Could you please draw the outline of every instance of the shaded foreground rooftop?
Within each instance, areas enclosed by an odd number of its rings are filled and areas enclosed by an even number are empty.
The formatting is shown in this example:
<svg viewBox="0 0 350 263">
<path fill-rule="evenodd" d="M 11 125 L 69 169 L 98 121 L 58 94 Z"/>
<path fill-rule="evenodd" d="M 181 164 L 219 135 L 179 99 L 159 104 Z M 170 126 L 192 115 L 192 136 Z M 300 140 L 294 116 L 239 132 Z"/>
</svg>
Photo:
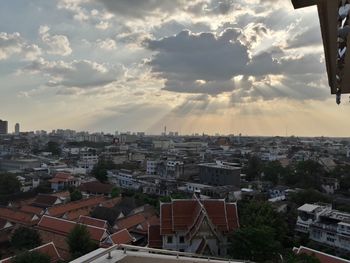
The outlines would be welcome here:
<svg viewBox="0 0 350 263">
<path fill-rule="evenodd" d="M 165 263 L 163 262 L 172 263 L 197 263 L 204 262 L 223 263 L 227 262 L 234 263 L 240 263 L 248 261 L 231 260 L 215 258 L 210 258 L 203 256 L 187 253 L 181 252 L 147 248 L 143 247 L 139 247 L 127 245 L 120 245 L 118 246 L 114 246 L 108 249 L 101 248 L 94 251 L 90 253 L 71 262 L 72 263 L 140 263 Z"/>
</svg>

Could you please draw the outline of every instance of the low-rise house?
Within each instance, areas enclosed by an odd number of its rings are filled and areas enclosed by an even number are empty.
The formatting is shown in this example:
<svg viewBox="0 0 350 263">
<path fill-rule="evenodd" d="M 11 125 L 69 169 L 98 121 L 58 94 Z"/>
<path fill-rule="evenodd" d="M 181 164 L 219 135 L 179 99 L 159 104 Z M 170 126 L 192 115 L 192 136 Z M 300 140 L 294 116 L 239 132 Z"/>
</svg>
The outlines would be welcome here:
<svg viewBox="0 0 350 263">
<path fill-rule="evenodd" d="M 42 254 L 49 256 L 50 260 L 50 263 L 57 263 L 62 261 L 63 259 L 56 248 L 55 244 L 53 242 L 49 242 L 49 243 L 43 245 L 30 250 L 32 252 L 34 251 L 39 253 Z M 2 260 L 0 260 L 0 263 L 11 263 L 13 258 L 13 257 Z"/>
<path fill-rule="evenodd" d="M 101 196 L 96 196 L 98 197 L 94 197 L 68 203 L 51 207 L 46 210 L 45 214 L 50 216 L 59 217 L 71 220 L 75 220 L 79 218 L 80 215 L 89 215 L 92 210 L 96 207 L 103 203 L 105 201 L 105 197 Z"/>
<path fill-rule="evenodd" d="M 34 201 L 33 200 L 32 206 L 43 208 L 46 208 L 62 204 L 62 200 L 58 197 L 54 195 L 46 194 L 38 194 Z"/>
<path fill-rule="evenodd" d="M 24 212 L 17 209 L 5 207 L 0 207 L 0 218 L 6 220 L 10 221 L 11 223 L 15 223 L 21 225 L 28 226 L 32 226 L 36 224 L 39 220 L 39 216 L 33 213 Z"/>
<path fill-rule="evenodd" d="M 103 220 L 87 216 L 80 216 L 77 222 L 81 224 L 83 224 L 97 227 L 107 229 L 109 228 L 108 222 L 105 220 Z"/>
<path fill-rule="evenodd" d="M 340 184 L 338 179 L 336 178 L 322 177 L 321 180 L 321 186 L 323 191 L 328 194 L 334 194 L 335 192 L 336 191 L 340 189 Z"/>
<path fill-rule="evenodd" d="M 104 240 L 101 245 L 104 247 L 109 247 L 115 245 L 122 245 L 120 244 L 130 245 L 136 240 L 129 232 L 127 229 L 123 229 L 111 235 Z"/>
<path fill-rule="evenodd" d="M 37 229 L 43 242 L 53 242 L 56 246 L 59 252 L 65 260 L 70 259 L 69 247 L 66 241 L 67 237 L 69 234 L 77 224 L 76 222 L 50 216 L 44 215 L 39 222 L 37 226 Z M 98 244 L 108 237 L 110 235 L 106 229 L 88 225 L 85 225 L 90 234 L 91 239 Z"/>
<path fill-rule="evenodd" d="M 273 202 L 283 201 L 286 200 L 286 195 L 285 191 L 289 188 L 288 187 L 282 186 L 277 186 L 273 188 L 268 190 L 268 201 Z"/>
<path fill-rule="evenodd" d="M 51 184 L 51 189 L 53 189 L 55 191 L 60 191 L 65 189 L 69 187 L 78 187 L 80 184 L 80 179 L 75 177 L 68 173 L 58 173 L 49 181 Z"/>
<path fill-rule="evenodd" d="M 153 226 L 149 231 L 149 246 L 156 243 L 159 248 L 161 243 L 162 249 L 177 250 L 177 251 L 217 256 L 226 256 L 228 244 L 227 239 L 228 235 L 239 227 L 239 223 L 236 204 L 234 203 L 226 203 L 225 200 L 201 200 L 196 197 L 194 199 L 178 200 L 173 200 L 169 203 L 162 203 L 160 209 L 160 223 L 158 232 L 157 227 Z"/>
<path fill-rule="evenodd" d="M 20 207 L 20 210 L 24 212 L 35 214 L 39 216 L 43 215 L 45 211 L 46 210 L 42 208 L 29 205 L 24 205 Z"/>
<path fill-rule="evenodd" d="M 305 204 L 298 208 L 298 216 L 296 226 L 296 230 L 300 232 L 309 234 L 309 238 L 314 241 L 321 243 L 321 244 L 347 252 L 350 252 L 350 213 L 347 213 L 332 209 L 331 205 L 311 204 Z"/>
<path fill-rule="evenodd" d="M 113 185 L 109 184 L 104 184 L 97 181 L 94 181 L 90 182 L 84 183 L 79 186 L 79 190 L 84 194 L 91 195 L 101 195 L 110 196 L 114 187 Z"/>
</svg>

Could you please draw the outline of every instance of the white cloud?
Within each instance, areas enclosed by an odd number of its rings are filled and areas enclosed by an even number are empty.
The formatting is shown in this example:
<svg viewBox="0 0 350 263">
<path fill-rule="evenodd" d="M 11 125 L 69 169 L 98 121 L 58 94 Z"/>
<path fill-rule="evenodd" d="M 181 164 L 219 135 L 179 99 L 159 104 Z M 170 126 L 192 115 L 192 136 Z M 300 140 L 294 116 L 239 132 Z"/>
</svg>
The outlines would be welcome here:
<svg viewBox="0 0 350 263">
<path fill-rule="evenodd" d="M 41 55 L 41 49 L 36 45 L 31 44 L 27 43 L 27 41 L 21 37 L 20 33 L 16 32 L 11 34 L 4 32 L 0 32 L 0 60 L 4 60 L 14 55 L 19 55 L 24 57 L 24 60 L 33 60 L 37 58 L 37 57 Z"/>
<path fill-rule="evenodd" d="M 98 39 L 97 42 L 97 46 L 100 48 L 108 51 L 115 50 L 117 47 L 116 41 L 110 38 L 108 38 L 104 40 Z"/>
<path fill-rule="evenodd" d="M 111 67 L 106 65 L 87 60 L 75 60 L 70 62 L 58 61 L 47 61 L 41 58 L 33 62 L 22 70 L 22 72 L 26 72 L 34 74 L 43 74 L 50 78 L 46 86 L 72 88 L 86 88 L 103 87 L 115 81 L 119 78 L 122 78 L 124 74 L 124 69 L 121 65 Z"/>
<path fill-rule="evenodd" d="M 47 47 L 46 53 L 56 55 L 66 56 L 71 55 L 72 51 L 68 37 L 63 35 L 51 35 L 49 31 L 51 29 L 47 26 L 40 26 L 39 31 L 39 35 L 41 36 L 41 40 L 44 42 Z"/>
</svg>

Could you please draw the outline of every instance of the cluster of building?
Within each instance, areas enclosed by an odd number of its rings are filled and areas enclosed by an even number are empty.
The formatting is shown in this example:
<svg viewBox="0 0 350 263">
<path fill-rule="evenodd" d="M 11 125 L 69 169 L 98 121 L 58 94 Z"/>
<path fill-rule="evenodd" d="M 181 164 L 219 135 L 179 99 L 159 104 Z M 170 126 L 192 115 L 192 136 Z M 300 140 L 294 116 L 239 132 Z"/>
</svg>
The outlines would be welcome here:
<svg viewBox="0 0 350 263">
<path fill-rule="evenodd" d="M 2 223 L 0 240 L 8 241 L 15 228 L 19 225 L 36 228 L 48 247 L 54 246 L 61 258 L 68 259 L 70 255 L 66 240 L 68 233 L 78 224 L 86 225 L 95 242 L 99 245 L 102 254 L 110 248 L 122 244 L 157 250 L 176 251 L 180 253 L 223 257 L 227 256 L 228 236 L 240 226 L 236 202 L 242 199 L 262 199 L 271 202 L 278 211 L 287 211 L 289 194 L 300 190 L 281 185 L 276 185 L 263 179 L 266 175 L 262 174 L 259 181 L 247 180 L 243 170 L 250 156 L 255 156 L 263 162 L 278 161 L 283 167 L 307 160 L 316 161 L 329 172 L 338 165 L 348 163 L 350 155 L 350 142 L 345 139 L 321 138 L 301 138 L 222 136 L 178 136 L 174 133 L 160 136 L 147 136 L 143 133 L 124 133 L 112 134 L 77 132 L 70 130 L 57 130 L 52 132 L 25 132 L 0 136 L 0 170 L 15 175 L 21 185 L 21 192 L 12 200 L 0 208 L 0 219 Z M 111 198 L 115 188 L 159 198 L 180 194 L 183 198 L 160 204 L 159 211 L 149 205 L 138 206 L 134 199 L 126 197 Z M 106 183 L 99 183 L 91 173 L 101 160 L 114 164 L 106 172 Z M 332 195 L 337 193 L 341 183 L 335 178 L 321 177 L 323 192 Z M 314 236 L 314 228 L 319 222 L 315 219 L 314 223 L 308 225 L 303 233 L 310 233 L 310 239 L 332 246 L 338 242 L 331 243 L 325 236 L 318 240 Z M 65 191 L 73 187 L 81 191 L 83 199 L 71 202 L 69 193 Z M 35 189 L 47 185 L 53 193 L 49 195 L 40 194 L 35 197 Z M 302 224 L 297 223 L 297 231 Z M 324 214 L 318 218 L 325 218 Z"/>
</svg>

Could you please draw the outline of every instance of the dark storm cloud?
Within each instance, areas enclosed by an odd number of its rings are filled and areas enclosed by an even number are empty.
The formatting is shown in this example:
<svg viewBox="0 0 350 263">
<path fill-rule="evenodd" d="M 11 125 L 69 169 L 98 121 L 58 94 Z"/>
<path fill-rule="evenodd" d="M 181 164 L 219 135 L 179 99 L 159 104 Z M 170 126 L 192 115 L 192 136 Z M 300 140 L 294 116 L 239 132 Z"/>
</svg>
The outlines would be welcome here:
<svg viewBox="0 0 350 263">
<path fill-rule="evenodd" d="M 265 98 L 270 97 L 279 97 L 283 96 L 298 99 L 309 98 L 312 92 L 303 96 L 301 91 L 306 87 L 305 82 L 299 81 L 303 76 L 308 74 L 313 79 L 308 82 L 316 81 L 324 70 L 320 54 L 308 54 L 298 57 L 283 57 L 283 51 L 278 48 L 272 48 L 266 52 L 261 53 L 253 57 L 249 57 L 247 47 L 237 40 L 242 37 L 239 29 L 228 28 L 221 34 L 207 33 L 193 34 L 188 31 L 184 31 L 175 36 L 164 38 L 160 40 L 148 40 L 146 44 L 149 49 L 156 52 L 149 63 L 154 74 L 160 78 L 165 79 L 164 90 L 187 93 L 209 94 L 213 95 L 240 89 L 249 90 L 255 88 L 256 92 L 252 92 L 248 95 Z M 283 82 L 275 87 L 266 85 L 263 89 L 253 81 L 248 79 L 250 75 L 255 78 L 258 83 L 260 78 L 264 83 L 264 77 L 270 75 L 284 75 Z M 296 92 L 282 92 L 284 86 L 291 86 L 290 90 Z M 256 32 L 265 32 L 264 27 L 256 27 Z M 243 75 L 243 79 L 236 81 L 232 78 Z M 279 54 L 278 59 L 274 58 L 274 54 Z M 321 96 L 317 95 L 316 98 L 324 97 L 322 92 Z M 260 95 L 258 90 L 267 96 Z M 308 89 L 312 91 L 312 84 Z"/>
</svg>

